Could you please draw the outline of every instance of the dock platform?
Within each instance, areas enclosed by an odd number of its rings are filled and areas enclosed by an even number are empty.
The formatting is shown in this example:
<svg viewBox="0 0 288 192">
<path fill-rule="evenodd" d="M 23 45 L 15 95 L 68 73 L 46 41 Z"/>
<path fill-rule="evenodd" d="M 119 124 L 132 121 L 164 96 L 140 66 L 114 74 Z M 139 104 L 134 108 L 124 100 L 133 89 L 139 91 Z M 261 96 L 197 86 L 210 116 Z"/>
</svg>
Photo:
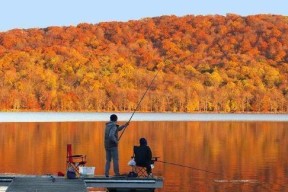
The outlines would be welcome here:
<svg viewBox="0 0 288 192">
<path fill-rule="evenodd" d="M 103 176 L 86 177 L 82 177 L 77 179 L 68 179 L 64 177 L 52 176 L 31 176 L 27 175 L 23 176 L 14 176 L 0 175 L 0 186 L 7 186 L 7 192 L 21 192 L 25 191 L 30 192 L 30 191 L 47 192 L 55 191 L 60 192 L 75 192 L 88 191 L 88 188 L 105 188 L 109 191 L 117 191 L 121 192 L 132 191 L 153 191 L 158 188 L 163 188 L 163 179 L 159 177 L 149 178 L 143 178 L 139 177 L 135 178 L 127 177 L 123 176 L 119 177 L 111 177 L 107 178 Z"/>
</svg>

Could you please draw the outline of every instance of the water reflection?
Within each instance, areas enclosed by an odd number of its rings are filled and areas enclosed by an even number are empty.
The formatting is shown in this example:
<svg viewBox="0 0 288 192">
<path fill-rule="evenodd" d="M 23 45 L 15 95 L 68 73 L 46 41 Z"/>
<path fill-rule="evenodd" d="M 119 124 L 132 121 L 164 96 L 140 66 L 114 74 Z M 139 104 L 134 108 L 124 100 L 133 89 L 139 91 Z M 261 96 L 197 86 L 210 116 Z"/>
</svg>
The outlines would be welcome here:
<svg viewBox="0 0 288 192">
<path fill-rule="evenodd" d="M 127 164 L 132 154 L 133 145 L 137 145 L 140 137 L 146 137 L 154 155 L 160 156 L 160 160 L 181 165 L 189 166 L 196 169 L 187 168 L 159 162 L 153 171 L 155 175 L 164 176 L 164 187 L 161 191 L 205 191 L 209 192 L 224 191 L 257 191 L 288 191 L 288 122 L 282 122 L 164 122 L 132 122 L 121 139 L 119 148 L 120 154 L 120 169 L 122 173 L 129 172 L 131 168 Z M 66 150 L 66 144 L 71 143 L 75 153 L 87 155 L 88 166 L 96 166 L 96 175 L 104 175 L 104 157 L 103 140 L 104 122 L 76 122 L 54 123 L 49 123 L 0 123 L 0 131 L 1 173 L 38 174 L 55 174 L 59 171 L 65 172 Z M 228 182 L 232 180 L 252 180 L 257 182 Z M 208 173 L 197 169 L 202 169 L 219 174 Z M 216 182 L 220 180 L 226 182 Z"/>
</svg>

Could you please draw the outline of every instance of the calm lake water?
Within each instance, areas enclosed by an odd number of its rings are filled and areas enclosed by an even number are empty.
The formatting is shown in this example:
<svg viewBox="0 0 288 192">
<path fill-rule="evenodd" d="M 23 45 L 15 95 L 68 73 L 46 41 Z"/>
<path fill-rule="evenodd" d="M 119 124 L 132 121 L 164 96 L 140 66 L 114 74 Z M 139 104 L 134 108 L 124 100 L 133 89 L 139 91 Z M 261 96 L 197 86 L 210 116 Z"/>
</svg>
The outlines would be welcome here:
<svg viewBox="0 0 288 192">
<path fill-rule="evenodd" d="M 161 160 L 169 163 L 157 162 L 153 174 L 164 177 L 164 188 L 156 191 L 219 192 L 250 192 L 275 191 L 288 192 L 288 121 L 281 121 L 200 121 L 132 121 L 121 139 L 119 148 L 120 156 L 120 173 L 127 173 L 131 170 L 127 164 L 132 154 L 133 146 L 138 144 L 139 138 L 145 137 L 155 156 L 159 156 Z M 87 154 L 87 166 L 96 166 L 96 175 L 103 175 L 105 159 L 103 144 L 104 127 L 105 121 L 92 121 L 74 122 L 0 122 L 0 146 L 1 160 L 0 173 L 33 174 L 55 174 L 59 171 L 65 172 L 66 158 L 66 145 L 71 142 L 75 154 Z M 181 165 L 191 168 L 176 166 Z M 167 164 L 172 163 L 177 165 Z"/>
</svg>

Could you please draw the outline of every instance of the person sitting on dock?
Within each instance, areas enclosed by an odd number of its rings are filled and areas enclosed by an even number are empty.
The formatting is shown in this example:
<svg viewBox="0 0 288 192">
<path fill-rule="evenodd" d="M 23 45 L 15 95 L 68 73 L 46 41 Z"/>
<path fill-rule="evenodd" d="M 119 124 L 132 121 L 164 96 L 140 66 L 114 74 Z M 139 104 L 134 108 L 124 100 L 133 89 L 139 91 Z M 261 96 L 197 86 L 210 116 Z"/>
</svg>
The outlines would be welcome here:
<svg viewBox="0 0 288 192">
<path fill-rule="evenodd" d="M 136 164 L 136 166 L 145 167 L 147 172 L 148 176 L 152 177 L 152 169 L 154 166 L 154 162 L 152 159 L 152 153 L 150 148 L 147 144 L 147 140 L 144 138 L 142 138 L 138 141 L 140 142 L 140 146 L 134 146 L 134 156 Z"/>
</svg>

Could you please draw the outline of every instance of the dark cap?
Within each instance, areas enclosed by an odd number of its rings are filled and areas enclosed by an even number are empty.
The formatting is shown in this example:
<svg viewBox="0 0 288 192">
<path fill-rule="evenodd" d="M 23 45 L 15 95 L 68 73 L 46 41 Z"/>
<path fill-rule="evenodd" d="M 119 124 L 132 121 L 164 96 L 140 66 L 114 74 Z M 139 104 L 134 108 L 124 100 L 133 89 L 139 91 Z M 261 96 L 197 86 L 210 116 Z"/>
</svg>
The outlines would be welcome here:
<svg viewBox="0 0 288 192">
<path fill-rule="evenodd" d="M 116 122 L 118 119 L 117 115 L 113 114 L 110 116 L 110 121 L 112 121 Z"/>
</svg>

